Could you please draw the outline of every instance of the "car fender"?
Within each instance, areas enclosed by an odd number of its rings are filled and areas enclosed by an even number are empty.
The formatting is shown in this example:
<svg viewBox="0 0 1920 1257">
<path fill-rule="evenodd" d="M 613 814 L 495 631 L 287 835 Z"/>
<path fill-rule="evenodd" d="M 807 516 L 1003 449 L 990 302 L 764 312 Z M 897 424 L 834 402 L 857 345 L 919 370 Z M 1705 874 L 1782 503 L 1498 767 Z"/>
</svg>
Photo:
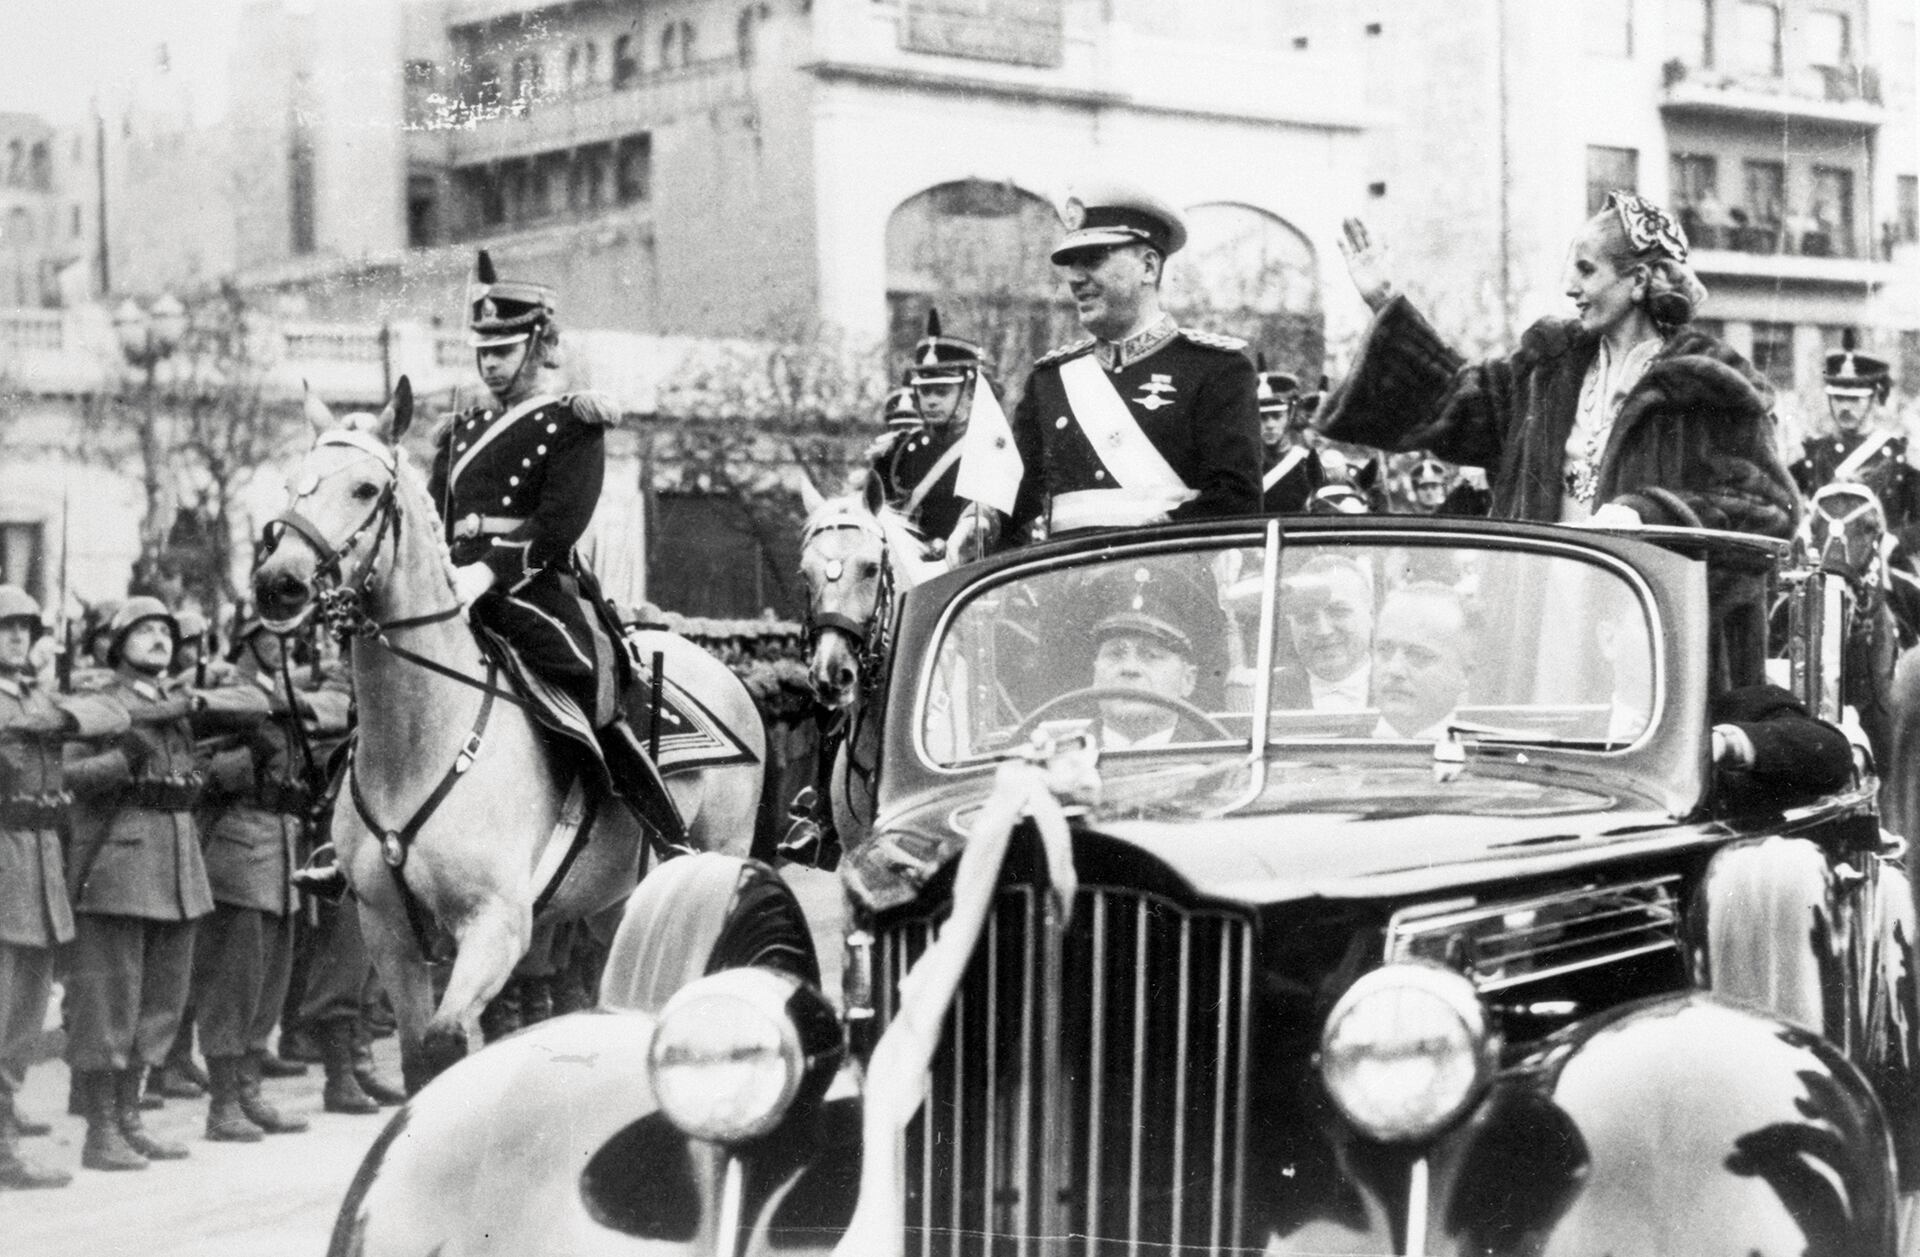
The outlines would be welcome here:
<svg viewBox="0 0 1920 1257">
<path fill-rule="evenodd" d="M 578 1257 L 695 1252 L 694 1244 L 645 1239 L 604 1223 L 588 1189 L 597 1156 L 649 1120 L 660 1125 L 647 1071 L 647 1052 L 655 1021 L 643 1013 L 586 1012 L 555 1018 L 498 1041 L 447 1070 L 400 1108 L 364 1159 L 337 1216 L 329 1257 L 418 1257 L 423 1254 L 564 1252 Z"/>
<path fill-rule="evenodd" d="M 1631 1005 L 1568 1032 L 1501 1076 L 1470 1122 L 1436 1148 L 1432 1251 L 1561 1254 L 1611 1253 L 1618 1257 L 1651 1257 L 1678 1252 L 1729 1257 L 1891 1253 L 1896 1232 L 1893 1148 L 1882 1110 L 1865 1078 L 1835 1047 L 1800 1027 L 1698 992 Z"/>
</svg>

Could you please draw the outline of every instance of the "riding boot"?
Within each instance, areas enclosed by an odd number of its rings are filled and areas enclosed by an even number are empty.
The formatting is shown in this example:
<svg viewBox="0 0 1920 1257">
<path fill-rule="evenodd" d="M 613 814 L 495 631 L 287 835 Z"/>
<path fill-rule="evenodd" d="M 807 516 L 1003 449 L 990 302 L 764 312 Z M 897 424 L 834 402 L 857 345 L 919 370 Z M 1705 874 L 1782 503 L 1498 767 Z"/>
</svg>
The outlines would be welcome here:
<svg viewBox="0 0 1920 1257">
<path fill-rule="evenodd" d="M 148 1165 L 148 1159 L 126 1139 L 120 1124 L 116 1091 L 117 1076 L 112 1070 L 79 1072 L 76 1076 L 87 1125 L 81 1164 L 86 1168 L 105 1171 L 144 1170 Z"/>
<path fill-rule="evenodd" d="M 376 1114 L 380 1107 L 360 1086 L 354 1066 L 354 1045 L 355 1027 L 352 1019 L 338 1018 L 321 1023 L 315 1029 L 319 1032 L 326 1080 L 323 1092 L 323 1107 L 326 1112 L 356 1115 Z"/>
<path fill-rule="evenodd" d="M 363 1026 L 355 1025 L 353 1040 L 353 1077 L 365 1094 L 379 1105 L 390 1106 L 405 1103 L 406 1097 L 404 1090 L 382 1079 L 377 1073 L 369 1034 Z"/>
<path fill-rule="evenodd" d="M 218 1142 L 260 1142 L 264 1135 L 263 1129 L 248 1118 L 240 1103 L 240 1057 L 209 1057 L 210 1097 L 206 1126 L 206 1139 Z"/>
<path fill-rule="evenodd" d="M 250 1054 L 255 1062 L 254 1066 L 261 1077 L 277 1079 L 304 1077 L 308 1072 L 305 1064 L 283 1059 L 263 1049 L 254 1049 Z"/>
<path fill-rule="evenodd" d="M 595 732 L 606 763 L 615 793 L 652 833 L 659 849 L 686 848 L 687 840 L 685 825 L 667 788 L 644 744 L 624 719 L 618 718 Z"/>
<path fill-rule="evenodd" d="M 523 1028 L 525 1023 L 522 1014 L 521 993 L 522 981 L 517 977 L 510 977 L 500 991 L 481 1012 L 478 1020 L 484 1043 L 490 1044 Z"/>
<path fill-rule="evenodd" d="M 840 859 L 842 848 L 824 791 L 808 785 L 798 793 L 788 811 L 791 824 L 776 848 L 776 856 L 778 860 L 828 871 L 836 870 Z"/>
<path fill-rule="evenodd" d="M 145 1129 L 141 1115 L 140 1091 L 145 1069 L 139 1065 L 112 1073 L 113 1098 L 121 1132 L 130 1146 L 150 1161 L 183 1159 L 189 1156 L 189 1151 L 184 1145 L 158 1139 Z"/>
<path fill-rule="evenodd" d="M 19 1156 L 17 1131 L 10 1123 L 0 1123 L 0 1189 L 22 1190 L 56 1188 L 69 1185 L 72 1176 L 65 1172 L 41 1165 Z M 0 1104 L 9 1103 L 10 1097 L 0 1096 Z"/>
<path fill-rule="evenodd" d="M 258 1055 L 248 1054 L 237 1059 L 238 1089 L 237 1096 L 240 1108 L 248 1120 L 267 1134 L 300 1133 L 308 1129 L 308 1122 L 302 1117 L 284 1115 L 265 1099 L 261 1091 Z"/>
</svg>

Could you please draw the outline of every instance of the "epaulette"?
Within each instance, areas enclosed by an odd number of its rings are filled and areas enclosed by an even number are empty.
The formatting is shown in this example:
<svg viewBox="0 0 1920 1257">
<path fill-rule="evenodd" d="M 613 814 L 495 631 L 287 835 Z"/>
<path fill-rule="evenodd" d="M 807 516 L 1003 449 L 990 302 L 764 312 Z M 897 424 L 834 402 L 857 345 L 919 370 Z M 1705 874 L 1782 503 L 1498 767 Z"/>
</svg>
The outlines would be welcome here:
<svg viewBox="0 0 1920 1257">
<path fill-rule="evenodd" d="M 1093 337 L 1086 337 L 1050 351 L 1035 361 L 1034 367 L 1038 368 L 1055 364 L 1089 351 L 1093 348 L 1096 342 Z"/>
<path fill-rule="evenodd" d="M 602 392 L 589 390 L 563 395 L 560 401 L 569 408 L 573 417 L 578 421 L 594 427 L 611 427 L 617 424 L 620 418 L 619 408 L 610 396 Z"/>
<path fill-rule="evenodd" d="M 1210 348 L 1243 353 L 1248 347 L 1248 341 L 1229 335 L 1210 332 L 1184 326 L 1178 329 L 1180 336 L 1195 344 Z"/>
</svg>

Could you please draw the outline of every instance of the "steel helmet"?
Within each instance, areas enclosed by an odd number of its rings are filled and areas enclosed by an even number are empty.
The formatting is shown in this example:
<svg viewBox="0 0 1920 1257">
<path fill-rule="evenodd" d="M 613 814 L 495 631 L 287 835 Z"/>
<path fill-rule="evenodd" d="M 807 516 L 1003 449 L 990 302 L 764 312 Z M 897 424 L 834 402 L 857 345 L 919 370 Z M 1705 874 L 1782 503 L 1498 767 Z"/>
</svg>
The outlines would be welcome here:
<svg viewBox="0 0 1920 1257">
<path fill-rule="evenodd" d="M 31 620 L 33 634 L 37 637 L 44 628 L 39 604 L 24 588 L 12 584 L 0 585 L 0 622 L 21 619 Z"/>
<path fill-rule="evenodd" d="M 108 625 L 110 636 L 107 657 L 108 665 L 117 666 L 126 636 L 135 625 L 148 619 L 158 619 L 165 622 L 176 646 L 181 638 L 178 620 L 160 599 L 147 595 L 132 597 L 116 611 Z"/>
</svg>

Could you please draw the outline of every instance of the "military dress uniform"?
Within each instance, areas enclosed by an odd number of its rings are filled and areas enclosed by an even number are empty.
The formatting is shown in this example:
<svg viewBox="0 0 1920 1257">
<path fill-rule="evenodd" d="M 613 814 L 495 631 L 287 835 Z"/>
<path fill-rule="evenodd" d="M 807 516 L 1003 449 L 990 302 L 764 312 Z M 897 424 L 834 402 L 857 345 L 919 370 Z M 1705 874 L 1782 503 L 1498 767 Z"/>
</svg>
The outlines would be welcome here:
<svg viewBox="0 0 1920 1257">
<path fill-rule="evenodd" d="M 1843 335 L 1843 348 L 1826 355 L 1823 379 L 1826 393 L 1835 406 L 1852 402 L 1861 418 L 1858 429 L 1804 440 L 1802 457 L 1789 468 L 1802 493 L 1809 497 L 1841 476 L 1872 490 L 1881 502 L 1890 533 L 1910 556 L 1920 541 L 1920 472 L 1907 461 L 1907 439 L 1871 425 L 1872 408 L 1890 393 L 1892 378 L 1887 362 L 1857 350 L 1851 329 Z"/>
<path fill-rule="evenodd" d="M 1276 419 L 1284 423 L 1293 437 L 1285 446 L 1264 444 L 1262 448 L 1262 513 L 1281 514 L 1305 512 L 1314 493 L 1328 482 L 1316 452 L 1298 436 L 1296 420 L 1300 398 L 1298 379 L 1290 373 L 1266 370 L 1263 363 L 1257 362 L 1256 399 L 1263 424 Z"/>
<path fill-rule="evenodd" d="M 1120 344 L 1084 339 L 1038 359 L 1013 419 L 1013 432 L 1025 470 L 1012 516 L 1016 534 L 1036 521 L 1046 521 L 1051 534 L 1173 520 L 1257 513 L 1262 508 L 1261 455 L 1255 394 L 1255 371 L 1241 340 L 1179 327 L 1169 315 Z M 1128 458 L 1142 435 L 1174 480 L 1154 470 L 1139 475 Z M 1072 376 L 1085 380 L 1107 415 L 1082 414 L 1075 404 Z M 1118 412 L 1099 390 L 1103 383 L 1120 405 Z"/>
</svg>

